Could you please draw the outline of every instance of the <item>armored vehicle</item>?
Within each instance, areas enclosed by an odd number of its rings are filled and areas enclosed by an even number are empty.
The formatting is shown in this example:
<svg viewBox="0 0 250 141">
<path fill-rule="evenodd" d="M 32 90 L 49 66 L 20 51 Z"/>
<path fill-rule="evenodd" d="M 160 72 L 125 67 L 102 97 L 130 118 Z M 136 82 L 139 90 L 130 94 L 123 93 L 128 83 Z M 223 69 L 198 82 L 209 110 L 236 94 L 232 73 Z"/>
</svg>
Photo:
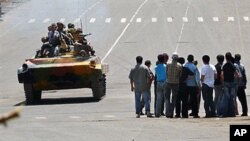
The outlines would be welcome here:
<svg viewBox="0 0 250 141">
<path fill-rule="evenodd" d="M 65 54 L 49 58 L 39 58 L 34 57 L 30 59 L 26 59 L 23 65 L 17 71 L 18 79 L 19 83 L 23 83 L 24 91 L 26 100 L 26 104 L 35 104 L 41 100 L 42 91 L 49 90 L 76 89 L 77 88 L 88 88 L 92 89 L 94 99 L 100 100 L 106 93 L 106 74 L 108 71 L 108 64 L 102 64 L 99 57 L 91 55 L 90 56 L 78 55 L 77 56 L 71 53 L 67 53 L 69 54 Z"/>
</svg>

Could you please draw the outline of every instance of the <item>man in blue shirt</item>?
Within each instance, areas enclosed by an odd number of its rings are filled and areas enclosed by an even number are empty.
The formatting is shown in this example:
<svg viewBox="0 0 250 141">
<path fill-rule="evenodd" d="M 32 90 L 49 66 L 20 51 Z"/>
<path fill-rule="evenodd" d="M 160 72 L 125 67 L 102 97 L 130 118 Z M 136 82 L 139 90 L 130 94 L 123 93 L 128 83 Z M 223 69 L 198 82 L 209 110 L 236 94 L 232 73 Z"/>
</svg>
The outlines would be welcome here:
<svg viewBox="0 0 250 141">
<path fill-rule="evenodd" d="M 190 98 L 190 100 L 193 116 L 195 118 L 199 118 L 198 111 L 198 103 L 197 99 L 198 99 L 197 95 L 197 91 L 198 85 L 195 79 L 194 75 L 189 75 L 186 81 L 187 87 L 187 93 Z M 188 62 L 183 66 L 187 68 L 191 71 L 191 72 L 195 74 L 196 70 L 196 66 L 193 63 L 194 57 L 191 53 L 187 58 Z"/>
<path fill-rule="evenodd" d="M 162 108 L 161 103 L 162 105 L 162 100 L 164 97 L 165 92 L 166 94 L 166 86 L 167 76 L 166 72 L 167 68 L 165 63 L 164 65 L 164 57 L 161 53 L 159 56 L 158 54 L 158 62 L 159 62 L 155 68 L 156 81 L 157 85 L 156 92 L 157 96 L 156 103 L 156 110 L 155 114 L 156 117 L 160 117 L 161 115 Z"/>
</svg>

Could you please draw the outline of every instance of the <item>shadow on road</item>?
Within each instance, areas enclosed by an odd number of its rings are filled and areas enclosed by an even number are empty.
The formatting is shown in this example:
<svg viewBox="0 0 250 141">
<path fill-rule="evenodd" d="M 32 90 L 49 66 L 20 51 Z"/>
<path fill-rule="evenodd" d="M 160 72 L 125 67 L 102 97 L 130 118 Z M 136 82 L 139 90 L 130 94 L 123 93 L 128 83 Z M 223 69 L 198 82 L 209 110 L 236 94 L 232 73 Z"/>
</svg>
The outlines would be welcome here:
<svg viewBox="0 0 250 141">
<path fill-rule="evenodd" d="M 45 98 L 43 99 L 39 102 L 35 104 L 29 105 L 26 104 L 25 101 L 15 104 L 14 106 L 27 106 L 42 105 L 52 105 L 67 104 L 72 104 L 87 103 L 99 102 L 101 100 L 97 100 L 92 97 L 76 97 L 72 98 Z"/>
</svg>

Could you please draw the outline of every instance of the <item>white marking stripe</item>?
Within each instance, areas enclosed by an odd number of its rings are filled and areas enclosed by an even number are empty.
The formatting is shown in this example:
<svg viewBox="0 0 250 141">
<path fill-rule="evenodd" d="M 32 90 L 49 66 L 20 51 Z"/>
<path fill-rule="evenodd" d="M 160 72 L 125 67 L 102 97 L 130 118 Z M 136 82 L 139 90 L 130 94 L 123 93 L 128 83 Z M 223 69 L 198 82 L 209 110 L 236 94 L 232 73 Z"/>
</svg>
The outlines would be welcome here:
<svg viewBox="0 0 250 141">
<path fill-rule="evenodd" d="M 111 18 L 106 18 L 105 22 L 108 23 L 110 23 L 111 22 Z"/>
<path fill-rule="evenodd" d="M 31 19 L 27 22 L 30 23 L 34 23 L 35 21 L 35 19 Z"/>
<path fill-rule="evenodd" d="M 43 23 L 47 23 L 51 20 L 48 18 L 47 18 L 43 20 Z"/>
<path fill-rule="evenodd" d="M 80 119 L 82 117 L 76 116 L 70 116 L 70 118 L 75 119 Z"/>
<path fill-rule="evenodd" d="M 65 22 L 65 18 L 61 18 L 60 21 L 60 22 L 64 23 Z"/>
<path fill-rule="evenodd" d="M 114 118 L 116 116 L 112 115 L 104 115 L 104 117 L 109 118 Z"/>
<path fill-rule="evenodd" d="M 228 17 L 228 21 L 234 21 L 234 17 Z"/>
<path fill-rule="evenodd" d="M 34 117 L 37 119 L 41 119 L 42 120 L 47 119 L 47 117 Z"/>
<path fill-rule="evenodd" d="M 219 20 L 219 18 L 217 17 L 213 17 L 213 21 L 218 22 Z"/>
<path fill-rule="evenodd" d="M 122 18 L 121 21 L 121 23 L 125 23 L 126 22 L 126 18 Z"/>
<path fill-rule="evenodd" d="M 90 21 L 90 23 L 93 23 L 97 20 L 95 18 L 91 18 Z"/>
<path fill-rule="evenodd" d="M 198 17 L 198 22 L 203 22 L 203 20 L 204 22 L 203 17 Z"/>
<path fill-rule="evenodd" d="M 188 18 L 186 17 L 184 17 L 182 18 L 183 22 L 188 22 Z"/>
<path fill-rule="evenodd" d="M 172 17 L 168 17 L 167 20 L 169 22 L 173 22 L 173 18 Z"/>
<path fill-rule="evenodd" d="M 136 21 L 137 22 L 139 23 L 143 21 L 142 20 L 141 18 L 137 18 Z"/>
<path fill-rule="evenodd" d="M 152 22 L 157 22 L 157 18 L 152 18 Z"/>
<path fill-rule="evenodd" d="M 249 17 L 243 17 L 244 21 L 249 21 L 250 20 Z"/>
</svg>

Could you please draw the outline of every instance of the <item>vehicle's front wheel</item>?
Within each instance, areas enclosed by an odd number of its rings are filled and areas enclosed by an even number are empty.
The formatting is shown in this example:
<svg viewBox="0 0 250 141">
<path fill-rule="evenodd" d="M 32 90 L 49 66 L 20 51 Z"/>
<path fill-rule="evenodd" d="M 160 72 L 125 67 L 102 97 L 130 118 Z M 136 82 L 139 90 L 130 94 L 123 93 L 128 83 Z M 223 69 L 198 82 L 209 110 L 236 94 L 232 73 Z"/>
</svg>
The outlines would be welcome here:
<svg viewBox="0 0 250 141">
<path fill-rule="evenodd" d="M 91 85 L 94 99 L 99 100 L 104 96 L 106 95 L 106 77 L 103 73 L 102 77 L 103 78 L 101 78 L 95 82 L 92 82 Z"/>
<path fill-rule="evenodd" d="M 29 105 L 38 103 L 41 99 L 41 95 L 43 93 L 39 90 L 36 90 L 34 89 L 32 84 L 28 83 L 24 83 L 24 89 L 26 101 L 26 104 Z"/>
</svg>

